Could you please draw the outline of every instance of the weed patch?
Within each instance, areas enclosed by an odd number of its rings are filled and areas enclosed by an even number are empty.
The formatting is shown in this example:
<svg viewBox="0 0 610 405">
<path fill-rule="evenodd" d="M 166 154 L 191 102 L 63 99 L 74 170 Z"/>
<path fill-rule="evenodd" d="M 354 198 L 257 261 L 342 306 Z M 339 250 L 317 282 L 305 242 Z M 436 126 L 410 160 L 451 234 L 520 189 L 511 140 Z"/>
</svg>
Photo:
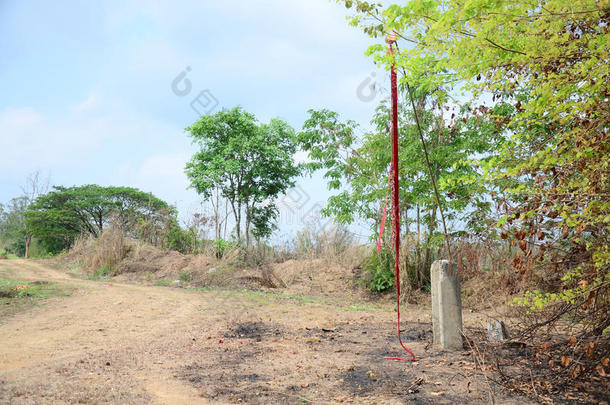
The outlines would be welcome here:
<svg viewBox="0 0 610 405">
<path fill-rule="evenodd" d="M 0 260 L 11 260 L 18 259 L 20 258 L 16 255 L 10 252 L 5 249 L 0 249 Z"/>
<path fill-rule="evenodd" d="M 71 292 L 64 287 L 57 284 L 44 281 L 37 281 L 31 282 L 8 280 L 0 280 L 0 320 L 17 312 L 37 304 L 42 300 L 57 296 L 69 296 Z"/>
<path fill-rule="evenodd" d="M 188 270 L 186 268 L 179 273 L 179 280 L 186 283 L 191 281 L 191 276 Z"/>
</svg>

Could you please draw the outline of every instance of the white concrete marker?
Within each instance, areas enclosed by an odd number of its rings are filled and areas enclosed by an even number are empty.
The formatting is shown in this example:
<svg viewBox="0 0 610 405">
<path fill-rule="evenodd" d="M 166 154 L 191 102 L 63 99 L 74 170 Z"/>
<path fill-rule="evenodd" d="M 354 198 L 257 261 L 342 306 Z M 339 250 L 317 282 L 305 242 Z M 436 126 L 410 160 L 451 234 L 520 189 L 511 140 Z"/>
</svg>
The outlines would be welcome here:
<svg viewBox="0 0 610 405">
<path fill-rule="evenodd" d="M 457 267 L 455 263 L 450 263 L 446 260 L 438 260 L 433 263 L 431 267 L 431 284 L 432 306 L 433 336 L 433 343 L 444 349 L 453 350 L 462 349 L 462 316 L 460 286 L 459 278 L 457 274 Z"/>
</svg>

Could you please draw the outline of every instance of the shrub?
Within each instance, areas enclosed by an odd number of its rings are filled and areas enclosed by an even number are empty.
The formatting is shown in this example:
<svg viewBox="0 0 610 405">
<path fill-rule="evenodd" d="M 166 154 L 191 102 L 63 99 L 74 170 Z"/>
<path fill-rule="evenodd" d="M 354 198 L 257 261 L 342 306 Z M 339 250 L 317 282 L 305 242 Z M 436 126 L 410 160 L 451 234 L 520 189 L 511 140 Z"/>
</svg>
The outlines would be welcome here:
<svg viewBox="0 0 610 405">
<path fill-rule="evenodd" d="M 190 273 L 186 268 L 179 273 L 179 280 L 186 283 L 191 281 L 191 277 Z"/>
<path fill-rule="evenodd" d="M 212 248 L 213 247 L 214 252 L 215 256 L 219 259 L 223 258 L 223 257 L 228 250 L 233 247 L 234 243 L 223 239 L 219 238 L 214 241 Z"/>
<path fill-rule="evenodd" d="M 394 254 L 392 250 L 386 247 L 383 247 L 380 252 L 375 251 L 363 262 L 363 267 L 368 273 L 366 280 L 367 287 L 372 291 L 380 292 L 385 291 L 395 286 L 394 263 Z"/>
<path fill-rule="evenodd" d="M 174 225 L 170 227 L 167 237 L 167 245 L 168 249 L 177 251 L 184 254 L 194 253 L 195 240 L 192 234 L 187 230 L 182 229 L 179 225 Z"/>
<path fill-rule="evenodd" d="M 105 265 L 101 267 L 95 272 L 95 278 L 103 278 L 107 277 L 112 276 L 113 272 L 113 268 L 107 265 Z"/>
</svg>

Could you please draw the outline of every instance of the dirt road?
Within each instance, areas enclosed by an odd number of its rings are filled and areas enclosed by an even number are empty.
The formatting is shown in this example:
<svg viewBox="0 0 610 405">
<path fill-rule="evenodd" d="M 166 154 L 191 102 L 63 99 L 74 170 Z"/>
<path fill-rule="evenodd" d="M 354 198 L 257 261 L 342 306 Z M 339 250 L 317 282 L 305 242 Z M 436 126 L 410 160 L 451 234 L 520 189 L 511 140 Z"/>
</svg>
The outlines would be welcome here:
<svg viewBox="0 0 610 405">
<path fill-rule="evenodd" d="M 0 260 L 0 276 L 5 279 L 53 280 L 76 290 L 71 296 L 49 299 L 40 305 L 0 321 L 0 403 L 13 404 L 75 403 L 168 404 L 225 403 L 330 403 L 334 402 L 379 403 L 489 403 L 492 396 L 503 403 L 513 402 L 495 391 L 474 368 L 472 358 L 466 353 L 442 354 L 430 349 L 431 328 L 428 310 L 412 307 L 406 308 L 403 338 L 419 359 L 413 363 L 385 360 L 385 355 L 401 355 L 395 335 L 394 312 L 391 305 L 372 305 L 320 297 L 285 296 L 279 293 L 212 291 L 103 282 L 80 279 L 36 262 Z"/>
</svg>

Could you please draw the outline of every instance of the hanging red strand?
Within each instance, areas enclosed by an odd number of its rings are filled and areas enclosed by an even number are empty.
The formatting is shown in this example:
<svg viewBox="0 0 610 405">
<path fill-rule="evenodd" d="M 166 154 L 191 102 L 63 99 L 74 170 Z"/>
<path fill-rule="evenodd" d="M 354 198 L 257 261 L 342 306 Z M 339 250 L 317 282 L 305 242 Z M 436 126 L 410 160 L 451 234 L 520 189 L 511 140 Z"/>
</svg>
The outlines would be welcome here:
<svg viewBox="0 0 610 405">
<path fill-rule="evenodd" d="M 382 236 L 384 231 L 386 219 L 387 205 L 387 198 L 383 209 L 383 212 L 380 227 L 378 239 L 377 253 L 380 253 L 381 249 L 382 240 Z"/>
<path fill-rule="evenodd" d="M 392 231 L 392 240 L 395 253 L 396 302 L 397 306 L 397 317 L 398 339 L 402 348 L 410 354 L 411 358 L 396 357 L 388 356 L 384 358 L 392 360 L 415 361 L 415 355 L 403 343 L 401 339 L 400 326 L 400 290 L 399 267 L 400 230 L 399 211 L 399 196 L 398 153 L 398 107 L 397 84 L 397 77 L 394 64 L 391 65 L 391 91 L 392 113 L 392 131 L 391 136 L 392 142 L 391 151 L 392 155 L 391 160 L 391 199 L 392 205 L 391 209 Z M 393 54 L 393 49 L 392 44 L 396 39 L 390 36 L 388 42 L 390 46 L 388 51 Z"/>
</svg>

